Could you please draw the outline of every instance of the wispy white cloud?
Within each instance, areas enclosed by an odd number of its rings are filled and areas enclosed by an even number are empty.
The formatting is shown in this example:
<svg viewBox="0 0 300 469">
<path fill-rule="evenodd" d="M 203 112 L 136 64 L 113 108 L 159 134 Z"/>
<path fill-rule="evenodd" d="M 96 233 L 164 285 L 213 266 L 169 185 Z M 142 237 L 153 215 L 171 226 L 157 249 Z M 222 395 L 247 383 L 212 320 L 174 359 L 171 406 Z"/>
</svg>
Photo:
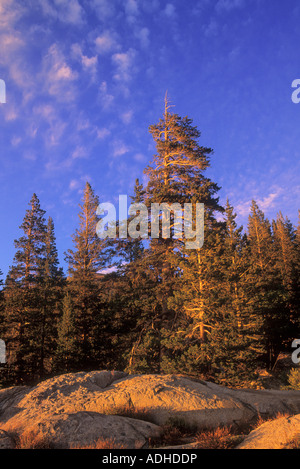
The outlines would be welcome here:
<svg viewBox="0 0 300 469">
<path fill-rule="evenodd" d="M 127 21 L 131 24 L 135 23 L 137 19 L 137 17 L 139 13 L 139 9 L 138 4 L 136 0 L 127 0 L 125 4 L 125 10 Z"/>
<path fill-rule="evenodd" d="M 33 122 L 28 121 L 30 126 L 36 126 L 37 132 L 40 125 L 45 126 L 46 130 L 43 129 L 43 133 L 44 143 L 46 147 L 50 147 L 56 145 L 60 143 L 63 136 L 67 127 L 67 122 L 60 118 L 57 109 L 51 104 L 39 104 L 33 108 Z"/>
<path fill-rule="evenodd" d="M 51 17 L 62 22 L 69 23 L 75 25 L 80 25 L 84 23 L 85 15 L 83 9 L 77 0 L 38 0 L 43 12 L 47 17 Z"/>
<path fill-rule="evenodd" d="M 35 162 L 37 159 L 37 157 L 35 153 L 31 151 L 28 150 L 24 152 L 23 156 L 25 160 Z"/>
<path fill-rule="evenodd" d="M 77 146 L 74 151 L 73 151 L 71 155 L 72 159 L 75 159 L 88 158 L 89 155 L 88 152 L 87 148 L 85 146 L 79 145 L 81 146 Z"/>
<path fill-rule="evenodd" d="M 6 122 L 16 121 L 15 120 L 20 116 L 18 107 L 16 104 L 13 100 L 9 98 L 7 102 L 3 108 L 4 118 Z"/>
<path fill-rule="evenodd" d="M 74 56 L 77 60 L 79 60 L 84 70 L 88 72 L 91 76 L 92 80 L 94 81 L 96 80 L 97 72 L 98 59 L 97 55 L 89 57 L 83 54 L 81 45 L 77 43 L 76 43 L 72 45 L 71 49 Z"/>
<path fill-rule="evenodd" d="M 38 128 L 38 127 L 35 122 L 31 122 L 28 127 L 27 130 L 27 136 L 28 136 L 33 139 L 37 136 Z"/>
<path fill-rule="evenodd" d="M 239 216 L 244 217 L 249 216 L 252 200 L 256 201 L 259 207 L 263 212 L 267 212 L 272 209 L 276 208 L 279 196 L 282 194 L 283 190 L 281 187 L 275 187 L 271 193 L 264 197 L 261 197 L 254 193 L 253 196 L 247 200 L 239 203 L 236 205 L 235 210 Z"/>
<path fill-rule="evenodd" d="M 110 93 L 108 91 L 108 86 L 106 81 L 103 81 L 100 86 L 99 89 L 99 95 L 101 104 L 103 109 L 109 109 L 112 105 L 114 101 L 114 96 Z"/>
<path fill-rule="evenodd" d="M 150 44 L 150 32 L 148 28 L 146 27 L 144 27 L 135 31 L 135 37 L 137 37 L 140 41 L 141 47 L 144 49 L 148 48 Z"/>
<path fill-rule="evenodd" d="M 22 141 L 21 137 L 13 136 L 11 140 L 12 147 L 13 146 L 15 147 L 18 146 Z"/>
<path fill-rule="evenodd" d="M 217 36 L 219 28 L 218 25 L 217 21 L 213 18 L 212 17 L 207 25 L 203 25 L 204 35 L 207 37 Z"/>
<path fill-rule="evenodd" d="M 114 3 L 110 0 L 89 0 L 89 5 L 95 12 L 99 20 L 100 20 L 104 21 L 113 16 L 114 16 L 115 12 L 115 7 Z"/>
<path fill-rule="evenodd" d="M 104 30 L 101 34 L 97 36 L 95 40 L 96 52 L 100 54 L 106 54 L 120 49 L 120 46 L 118 42 L 118 38 L 116 33 L 112 31 L 108 30 Z"/>
<path fill-rule="evenodd" d="M 174 5 L 172 3 L 168 3 L 164 9 L 163 12 L 167 17 L 171 18 L 175 18 L 176 14 L 176 10 Z"/>
<path fill-rule="evenodd" d="M 131 123 L 133 115 L 133 110 L 129 110 L 121 114 L 121 116 L 120 116 L 123 123 L 127 125 Z"/>
<path fill-rule="evenodd" d="M 57 120 L 52 124 L 50 128 L 45 134 L 44 141 L 46 146 L 53 146 L 57 145 L 62 142 L 62 137 L 64 136 L 66 128 L 67 128 L 67 123 L 61 120 Z"/>
<path fill-rule="evenodd" d="M 25 6 L 19 3 L 14 0 L 1 0 L 0 5 L 0 27 L 1 31 L 11 29 L 18 19 L 23 15 L 25 10 Z"/>
<path fill-rule="evenodd" d="M 113 157 L 117 157 L 122 156 L 125 154 L 129 152 L 129 148 L 123 141 L 119 140 L 115 140 L 113 143 Z"/>
<path fill-rule="evenodd" d="M 5 65 L 12 61 L 12 57 L 14 57 L 17 52 L 24 46 L 25 42 L 21 35 L 13 31 L 8 31 L 10 32 L 1 33 L 0 36 L 1 54 L 0 59 L 0 63 L 5 64 Z"/>
<path fill-rule="evenodd" d="M 225 11 L 227 12 L 237 8 L 243 8 L 245 5 L 245 0 L 218 0 L 218 1 L 216 4 L 215 9 L 217 12 L 221 12 Z"/>
<path fill-rule="evenodd" d="M 139 163 L 145 163 L 147 160 L 146 156 L 144 154 L 140 153 L 136 153 L 133 158 L 134 158 L 135 161 Z"/>
<path fill-rule="evenodd" d="M 111 133 L 112 132 L 108 129 L 104 127 L 104 128 L 97 129 L 97 138 L 100 140 L 102 140 L 109 136 Z"/>
<path fill-rule="evenodd" d="M 127 52 L 121 53 L 117 53 L 112 56 L 112 61 L 115 66 L 117 70 L 114 75 L 114 79 L 118 81 L 125 82 L 129 82 L 135 69 L 135 64 L 136 50 L 131 48 Z"/>
<path fill-rule="evenodd" d="M 55 97 L 58 101 L 65 102 L 70 101 L 68 102 L 74 101 L 76 92 L 73 82 L 78 78 L 78 75 L 68 64 L 64 55 L 60 48 L 57 44 L 52 44 L 43 60 L 42 70 L 40 78 L 42 83 L 44 81 L 44 91 L 50 95 Z"/>
<path fill-rule="evenodd" d="M 72 191 L 76 191 L 79 193 L 83 192 L 83 189 L 86 181 L 90 181 L 91 179 L 89 175 L 84 175 L 78 178 L 74 178 L 70 181 L 69 186 L 69 190 Z"/>
<path fill-rule="evenodd" d="M 282 189 L 281 188 L 277 188 L 274 192 L 270 193 L 268 196 L 261 198 L 263 199 L 258 199 L 258 204 L 263 211 L 266 211 L 272 208 L 276 207 L 276 203 L 278 198 L 281 194 L 282 193 Z"/>
<path fill-rule="evenodd" d="M 45 165 L 45 172 L 44 176 L 50 176 L 54 174 L 52 173 L 59 173 L 62 171 L 70 170 L 72 166 L 73 162 L 73 159 L 69 157 L 63 158 L 59 158 L 54 155 L 52 155 L 48 160 Z"/>
</svg>

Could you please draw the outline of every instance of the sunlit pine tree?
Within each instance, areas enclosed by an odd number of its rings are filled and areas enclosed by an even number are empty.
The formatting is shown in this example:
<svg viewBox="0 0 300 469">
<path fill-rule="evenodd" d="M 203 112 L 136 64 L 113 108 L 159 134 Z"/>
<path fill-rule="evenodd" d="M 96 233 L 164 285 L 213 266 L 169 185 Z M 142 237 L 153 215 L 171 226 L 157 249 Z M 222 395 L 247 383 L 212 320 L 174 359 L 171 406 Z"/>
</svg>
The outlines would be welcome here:
<svg viewBox="0 0 300 469">
<path fill-rule="evenodd" d="M 40 348 L 38 344 L 40 333 L 40 326 L 39 322 L 41 305 L 40 284 L 42 278 L 46 251 L 45 238 L 46 234 L 45 211 L 41 209 L 38 197 L 34 193 L 20 229 L 25 233 L 15 242 L 16 252 L 12 266 L 9 270 L 6 280 L 4 293 L 5 297 L 5 311 L 4 315 L 5 327 L 5 338 L 7 346 L 7 360 L 18 381 L 26 380 L 39 372 L 39 356 Z"/>
<path fill-rule="evenodd" d="M 156 125 L 152 125 L 149 129 L 156 145 L 156 153 L 145 171 L 148 181 L 145 191 L 145 202 L 150 209 L 152 203 L 180 204 L 201 202 L 205 205 L 206 221 L 210 228 L 215 225 L 214 212 L 222 210 L 215 195 L 220 188 L 208 178 L 204 174 L 210 164 L 211 149 L 203 147 L 197 142 L 201 134 L 196 127 L 192 125 L 192 120 L 187 117 L 182 118 L 177 114 L 170 112 L 171 106 L 166 95 L 163 116 Z M 179 268 L 180 262 L 184 256 L 186 260 L 193 257 L 192 264 L 201 278 L 200 282 L 202 290 L 206 288 L 203 271 L 202 252 L 196 249 L 194 253 L 186 253 L 184 247 L 184 239 L 174 239 L 174 219 L 171 214 L 170 237 L 162 238 L 161 225 L 158 239 L 151 238 L 149 247 L 144 257 L 145 264 L 144 269 L 150 270 L 156 279 L 155 296 L 153 300 L 152 314 L 149 318 L 152 332 L 152 345 L 156 342 L 158 362 L 158 370 L 170 367 L 169 363 L 176 332 L 178 319 L 184 312 L 198 311 L 198 335 L 203 333 L 201 324 L 203 291 L 199 296 L 195 301 L 196 291 L 191 291 L 187 300 L 184 305 L 177 305 L 176 294 L 182 286 L 180 278 L 182 274 L 183 263 Z M 191 290 L 190 286 L 185 287 Z M 194 259 L 196 253 L 196 263 Z"/>
<path fill-rule="evenodd" d="M 259 314 L 263 323 L 262 339 L 264 346 L 264 356 L 262 357 L 267 368 L 272 369 L 282 348 L 285 337 L 285 329 L 287 321 L 285 303 L 282 293 L 280 274 L 278 270 L 277 261 L 277 255 L 274 244 L 272 235 L 271 224 L 255 201 L 252 201 L 250 213 L 248 220 L 248 228 L 247 235 L 249 243 L 252 284 L 252 288 L 249 293 L 249 301 L 252 305 L 253 314 Z"/>
<path fill-rule="evenodd" d="M 40 378 L 46 373 L 52 372 L 53 367 L 53 363 L 55 356 L 55 351 L 57 342 L 58 326 L 62 313 L 62 301 L 64 293 L 65 281 L 63 270 L 59 265 L 58 252 L 57 250 L 53 218 L 49 217 L 46 227 L 45 240 L 45 256 L 43 262 L 43 267 L 39 284 L 40 296 L 39 320 L 40 328 L 40 333 L 37 339 L 40 345 L 39 368 L 39 372 Z"/>
<path fill-rule="evenodd" d="M 263 350 L 260 343 L 262 324 L 262 320 L 258 315 L 252 314 L 252 310 L 248 303 L 249 291 L 251 285 L 250 262 L 248 253 L 247 240 L 242 227 L 237 225 L 234 210 L 227 199 L 225 210 L 225 218 L 224 233 L 222 237 L 223 248 L 220 256 L 219 271 L 220 275 L 216 309 L 216 320 L 211 332 L 206 348 L 208 354 L 211 358 L 213 376 L 216 381 L 223 384 L 239 385 L 243 383 L 247 385 L 256 378 L 255 372 L 258 365 L 257 360 Z"/>
<path fill-rule="evenodd" d="M 297 326 L 299 321 L 298 294 L 297 256 L 296 237 L 295 228 L 287 217 L 283 217 L 282 213 L 278 212 L 276 220 L 272 222 L 274 245 L 276 256 L 276 266 L 280 276 L 282 288 L 278 293 L 282 298 L 286 306 L 286 344 L 289 346 L 295 335 L 298 328 Z"/>
<path fill-rule="evenodd" d="M 105 266 L 105 258 L 104 251 L 105 245 L 105 240 L 101 240 L 97 235 L 96 229 L 99 218 L 96 212 L 99 204 L 98 195 L 97 197 L 88 181 L 85 186 L 79 213 L 79 225 L 73 236 L 73 242 L 74 248 L 67 251 L 65 258 L 68 264 L 68 285 L 67 290 L 72 298 L 74 313 L 74 325 L 76 333 L 75 335 L 77 346 L 77 351 L 74 357 L 74 368 L 94 367 L 97 363 L 99 353 L 98 349 L 103 341 L 103 337 L 99 337 L 96 333 L 102 323 L 100 294 L 99 287 L 99 276 L 97 273 L 101 268 Z"/>
<path fill-rule="evenodd" d="M 74 360 L 76 363 L 77 349 L 76 332 L 74 311 L 74 307 L 70 292 L 66 292 L 62 302 L 62 316 L 59 325 L 57 339 L 55 361 L 55 370 L 58 372 L 71 372 L 74 368 Z"/>
</svg>

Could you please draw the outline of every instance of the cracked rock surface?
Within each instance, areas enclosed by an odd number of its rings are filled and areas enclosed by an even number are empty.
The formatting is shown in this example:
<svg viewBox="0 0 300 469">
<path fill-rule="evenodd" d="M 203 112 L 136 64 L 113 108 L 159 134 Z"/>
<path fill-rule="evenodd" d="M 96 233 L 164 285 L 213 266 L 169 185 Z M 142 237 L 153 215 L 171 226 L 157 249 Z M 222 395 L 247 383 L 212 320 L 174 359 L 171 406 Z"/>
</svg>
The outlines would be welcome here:
<svg viewBox="0 0 300 469">
<path fill-rule="evenodd" d="M 32 387 L 18 386 L 0 390 L 0 444 L 11 445 L 10 435 L 21 435 L 29 429 L 46 437 L 55 448 L 80 446 L 93 444 L 100 439 L 111 439 L 118 445 L 128 448 L 146 448 L 148 439 L 158 437 L 162 426 L 171 418 L 183 419 L 187 424 L 200 428 L 215 428 L 219 426 L 240 426 L 251 423 L 257 416 L 273 416 L 279 413 L 300 414 L 300 391 L 246 390 L 234 390 L 208 382 L 179 375 L 131 375 L 117 371 L 93 371 L 66 374 L 48 379 Z"/>
</svg>

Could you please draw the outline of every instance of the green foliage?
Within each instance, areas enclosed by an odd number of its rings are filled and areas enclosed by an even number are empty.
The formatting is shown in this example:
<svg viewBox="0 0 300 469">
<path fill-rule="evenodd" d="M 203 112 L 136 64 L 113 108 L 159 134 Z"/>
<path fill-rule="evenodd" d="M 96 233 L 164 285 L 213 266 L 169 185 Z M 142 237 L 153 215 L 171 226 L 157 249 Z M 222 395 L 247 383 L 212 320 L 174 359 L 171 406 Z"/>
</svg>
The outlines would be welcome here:
<svg viewBox="0 0 300 469">
<path fill-rule="evenodd" d="M 135 237 L 100 240 L 96 232 L 98 199 L 90 184 L 86 183 L 78 215 L 78 226 L 72 238 L 74 248 L 67 250 L 68 276 L 67 280 L 59 266 L 53 220 L 46 221 L 37 196 L 33 195 L 21 226 L 22 236 L 15 242 L 16 252 L 3 289 L 0 293 L 0 337 L 6 340 L 8 352 L 8 364 L 1 368 L 1 385 L 28 382 L 53 373 L 93 369 L 124 369 L 131 373 L 179 373 L 233 387 L 250 386 L 257 380 L 256 370 L 261 367 L 272 369 L 280 352 L 288 350 L 291 340 L 300 335 L 300 222 L 296 229 L 280 212 L 271 223 L 254 200 L 251 206 L 247 229 L 237 225 L 234 209 L 227 200 L 225 208 L 220 205 L 218 196 L 219 186 L 206 175 L 214 151 L 200 144 L 201 134 L 190 119 L 171 112 L 171 107 L 166 97 L 164 113 L 158 123 L 148 128 L 156 146 L 156 153 L 144 171 L 147 181 L 145 187 L 136 180 L 132 202 L 143 202 L 149 209 L 152 203 L 204 203 L 204 246 L 196 249 L 186 249 L 184 234 L 180 240 L 174 236 L 175 215 L 170 216 L 170 237 L 162 237 L 162 228 L 159 224 L 159 238 L 151 237 L 149 243 Z M 294 369 L 289 376 L 290 386 L 299 389 L 299 369 Z M 116 271 L 106 275 L 99 274 L 100 269 L 115 266 Z M 128 226 L 134 219 L 133 215 L 128 221 Z"/>
<path fill-rule="evenodd" d="M 289 373 L 287 379 L 288 379 L 289 387 L 290 389 L 299 390 L 300 390 L 300 367 L 296 367 L 298 368 L 293 368 Z"/>
<path fill-rule="evenodd" d="M 60 303 L 62 295 L 63 281 L 63 272 L 58 266 L 58 259 L 55 241 L 53 221 L 49 218 L 47 226 L 44 216 L 46 212 L 41 209 L 38 197 L 34 193 L 20 228 L 24 234 L 15 242 L 16 252 L 12 266 L 8 273 L 4 290 L 5 307 L 3 317 L 3 337 L 6 341 L 8 362 L 7 377 L 15 376 L 17 381 L 22 383 L 31 379 L 39 379 L 52 369 L 52 354 L 56 344 L 57 321 L 60 314 Z"/>
</svg>

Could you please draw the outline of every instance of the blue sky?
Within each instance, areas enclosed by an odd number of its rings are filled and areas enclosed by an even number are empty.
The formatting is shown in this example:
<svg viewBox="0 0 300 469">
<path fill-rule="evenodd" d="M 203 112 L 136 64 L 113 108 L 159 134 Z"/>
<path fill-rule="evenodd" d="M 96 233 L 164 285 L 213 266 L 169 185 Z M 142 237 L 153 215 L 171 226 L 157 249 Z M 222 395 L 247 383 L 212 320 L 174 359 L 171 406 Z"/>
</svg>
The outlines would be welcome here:
<svg viewBox="0 0 300 469">
<path fill-rule="evenodd" d="M 20 226 L 32 194 L 37 193 L 42 207 L 54 220 L 59 256 L 64 269 L 63 252 L 72 246 L 71 236 L 77 225 L 78 208 L 85 182 L 89 181 L 102 202 L 115 202 L 120 194 L 131 195 L 135 179 L 143 179 L 143 170 L 156 150 L 147 128 L 161 117 L 166 89 L 178 115 L 190 117 L 202 133 L 200 144 L 214 149 L 209 176 L 221 186 L 220 196 L 223 203 L 228 196 L 238 214 L 238 221 L 246 227 L 251 199 L 255 198 L 270 220 L 280 210 L 296 224 L 298 217 L 300 186 L 300 105 L 292 102 L 292 81 L 300 77 L 300 2 L 296 0 L 104 0 L 0 0 L 0 78 L 6 82 L 6 104 L 0 104 L 0 206 L 1 225 L 0 269 L 6 274 L 15 253 L 13 240 L 21 236 Z"/>
</svg>

